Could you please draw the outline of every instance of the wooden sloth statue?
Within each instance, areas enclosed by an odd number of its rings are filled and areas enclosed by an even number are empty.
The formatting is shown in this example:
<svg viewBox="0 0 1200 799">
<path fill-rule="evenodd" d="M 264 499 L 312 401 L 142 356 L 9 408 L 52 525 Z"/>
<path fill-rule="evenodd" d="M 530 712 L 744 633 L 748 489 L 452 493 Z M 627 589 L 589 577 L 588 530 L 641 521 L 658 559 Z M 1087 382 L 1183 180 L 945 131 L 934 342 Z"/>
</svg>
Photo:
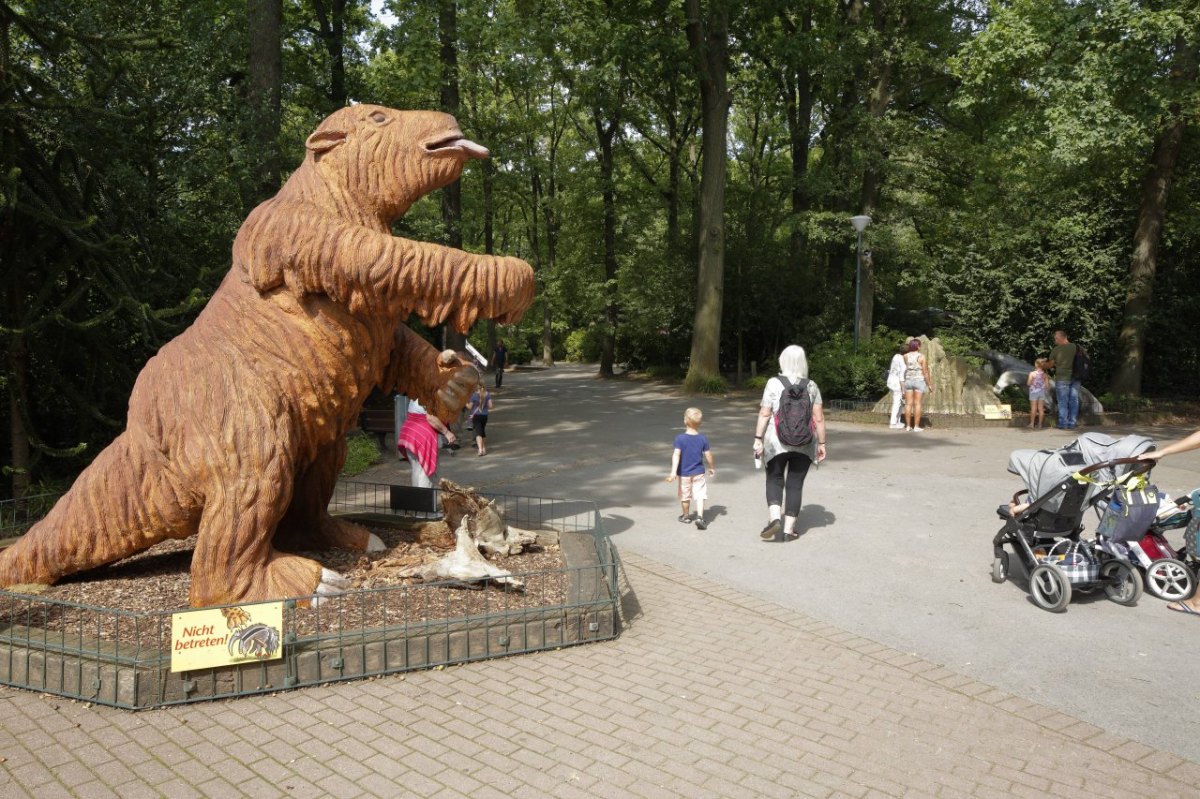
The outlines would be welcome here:
<svg viewBox="0 0 1200 799">
<path fill-rule="evenodd" d="M 447 421 L 463 407 L 478 378 L 473 367 L 435 349 L 400 323 L 415 311 L 428 325 L 448 321 L 464 333 L 480 317 L 514 322 L 530 306 L 535 288 L 532 269 L 519 259 L 475 254 L 391 236 L 390 225 L 420 197 L 457 180 L 467 159 L 488 157 L 488 150 L 464 138 L 453 116 L 358 104 L 335 112 L 307 139 L 305 160 L 275 197 L 254 208 L 235 238 L 231 270 L 194 323 L 147 362 L 131 392 L 126 429 L 88 467 L 50 513 L 0 556 L 0 586 L 53 582 L 65 576 L 122 559 L 161 541 L 198 534 L 191 567 L 190 601 L 193 607 L 332 593 L 346 586 L 344 578 L 293 552 L 334 546 L 363 550 L 373 542 L 365 528 L 330 517 L 327 507 L 346 454 L 345 436 L 355 425 L 364 400 L 375 387 L 409 393 Z"/>
</svg>

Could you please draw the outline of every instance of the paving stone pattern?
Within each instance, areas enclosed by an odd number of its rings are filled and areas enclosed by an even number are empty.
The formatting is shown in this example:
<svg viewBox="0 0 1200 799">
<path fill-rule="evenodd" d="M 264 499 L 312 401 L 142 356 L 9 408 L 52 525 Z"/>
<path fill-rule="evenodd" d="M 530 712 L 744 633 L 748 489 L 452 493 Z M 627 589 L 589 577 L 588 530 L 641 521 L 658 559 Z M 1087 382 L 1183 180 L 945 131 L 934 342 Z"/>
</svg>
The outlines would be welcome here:
<svg viewBox="0 0 1200 799">
<path fill-rule="evenodd" d="M 0 797 L 300 797 L 433 796 L 512 797 L 980 797 L 1194 797 L 1200 789 L 1200 765 L 1169 755 L 794 612 L 639 556 L 625 556 L 625 632 L 615 641 L 446 669 L 293 691 L 274 696 L 130 713 L 0 688 Z"/>
</svg>

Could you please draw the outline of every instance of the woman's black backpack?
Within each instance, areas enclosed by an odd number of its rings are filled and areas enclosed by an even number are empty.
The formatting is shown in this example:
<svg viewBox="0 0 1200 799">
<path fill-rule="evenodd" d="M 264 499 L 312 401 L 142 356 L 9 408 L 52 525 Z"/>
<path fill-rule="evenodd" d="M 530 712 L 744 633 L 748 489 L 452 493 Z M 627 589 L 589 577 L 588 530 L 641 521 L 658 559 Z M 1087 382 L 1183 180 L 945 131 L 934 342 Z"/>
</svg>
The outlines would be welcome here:
<svg viewBox="0 0 1200 799">
<path fill-rule="evenodd" d="M 779 378 L 784 386 L 775 420 L 776 432 L 780 442 L 786 446 L 797 447 L 809 445 L 813 439 L 812 401 L 808 390 L 809 380 L 802 379 L 795 383 L 781 374 Z"/>
</svg>

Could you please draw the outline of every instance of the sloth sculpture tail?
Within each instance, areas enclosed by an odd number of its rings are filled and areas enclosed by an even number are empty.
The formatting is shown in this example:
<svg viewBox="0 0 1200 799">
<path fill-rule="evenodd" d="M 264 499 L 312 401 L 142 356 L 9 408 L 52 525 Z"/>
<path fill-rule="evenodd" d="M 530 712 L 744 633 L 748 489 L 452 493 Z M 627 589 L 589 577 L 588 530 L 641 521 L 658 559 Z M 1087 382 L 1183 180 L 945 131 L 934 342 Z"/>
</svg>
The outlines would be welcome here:
<svg viewBox="0 0 1200 799">
<path fill-rule="evenodd" d="M 195 527 L 185 506 L 190 504 L 176 481 L 169 477 L 160 453 L 134 444 L 127 429 L 96 457 L 44 519 L 32 527 L 17 543 L 0 553 L 0 586 L 6 587 L 19 584 L 54 584 L 60 577 L 120 560 L 167 538 L 185 538 Z"/>
</svg>

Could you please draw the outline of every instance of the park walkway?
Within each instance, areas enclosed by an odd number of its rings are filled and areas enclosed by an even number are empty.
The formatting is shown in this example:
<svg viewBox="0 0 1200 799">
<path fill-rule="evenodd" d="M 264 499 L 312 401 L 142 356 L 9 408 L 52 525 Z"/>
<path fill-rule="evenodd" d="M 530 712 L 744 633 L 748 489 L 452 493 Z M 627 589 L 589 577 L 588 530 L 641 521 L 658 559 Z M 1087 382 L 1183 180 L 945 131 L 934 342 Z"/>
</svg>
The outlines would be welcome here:
<svg viewBox="0 0 1200 799">
<path fill-rule="evenodd" d="M 868 427 L 833 424 L 831 463 L 814 476 L 804 522 L 812 530 L 792 546 L 758 544 L 761 476 L 736 457 L 754 399 L 701 400 L 718 456 L 713 525 L 706 535 L 674 522 L 662 450 L 690 399 L 653 386 L 592 380 L 582 369 L 510 376 L 496 406 L 488 458 L 459 455 L 443 464 L 446 476 L 509 493 L 595 498 L 624 560 L 624 632 L 614 641 L 445 669 L 135 714 L 0 688 L 0 797 L 469 796 L 475 797 L 1024 796 L 1196 796 L 1200 770 L 1193 755 L 1195 690 L 1174 691 L 1197 650 L 1185 637 L 1196 622 L 1166 612 L 1152 599 L 1133 610 L 1093 601 L 1055 617 L 1030 607 L 1018 585 L 993 586 L 986 578 L 991 523 L 981 505 L 1011 489 L 1002 460 L 1020 432 L 963 431 L 908 438 Z M 909 479 L 934 497 L 955 491 L 960 508 L 939 515 L 918 502 L 913 518 L 899 518 L 870 498 L 914 491 Z M 407 471 L 388 460 L 362 479 L 396 481 Z M 1165 474 L 1177 482 L 1197 478 L 1190 460 Z M 1136 725 L 1147 718 L 1160 743 Z"/>
<path fill-rule="evenodd" d="M 0 733 L 0 797 L 306 797 L 415 796 L 530 797 L 829 797 L 1196 796 L 1200 767 L 786 609 L 638 556 L 625 562 L 627 629 L 617 641 L 414 674 L 300 690 L 273 696 L 133 714 L 4 689 Z"/>
</svg>

